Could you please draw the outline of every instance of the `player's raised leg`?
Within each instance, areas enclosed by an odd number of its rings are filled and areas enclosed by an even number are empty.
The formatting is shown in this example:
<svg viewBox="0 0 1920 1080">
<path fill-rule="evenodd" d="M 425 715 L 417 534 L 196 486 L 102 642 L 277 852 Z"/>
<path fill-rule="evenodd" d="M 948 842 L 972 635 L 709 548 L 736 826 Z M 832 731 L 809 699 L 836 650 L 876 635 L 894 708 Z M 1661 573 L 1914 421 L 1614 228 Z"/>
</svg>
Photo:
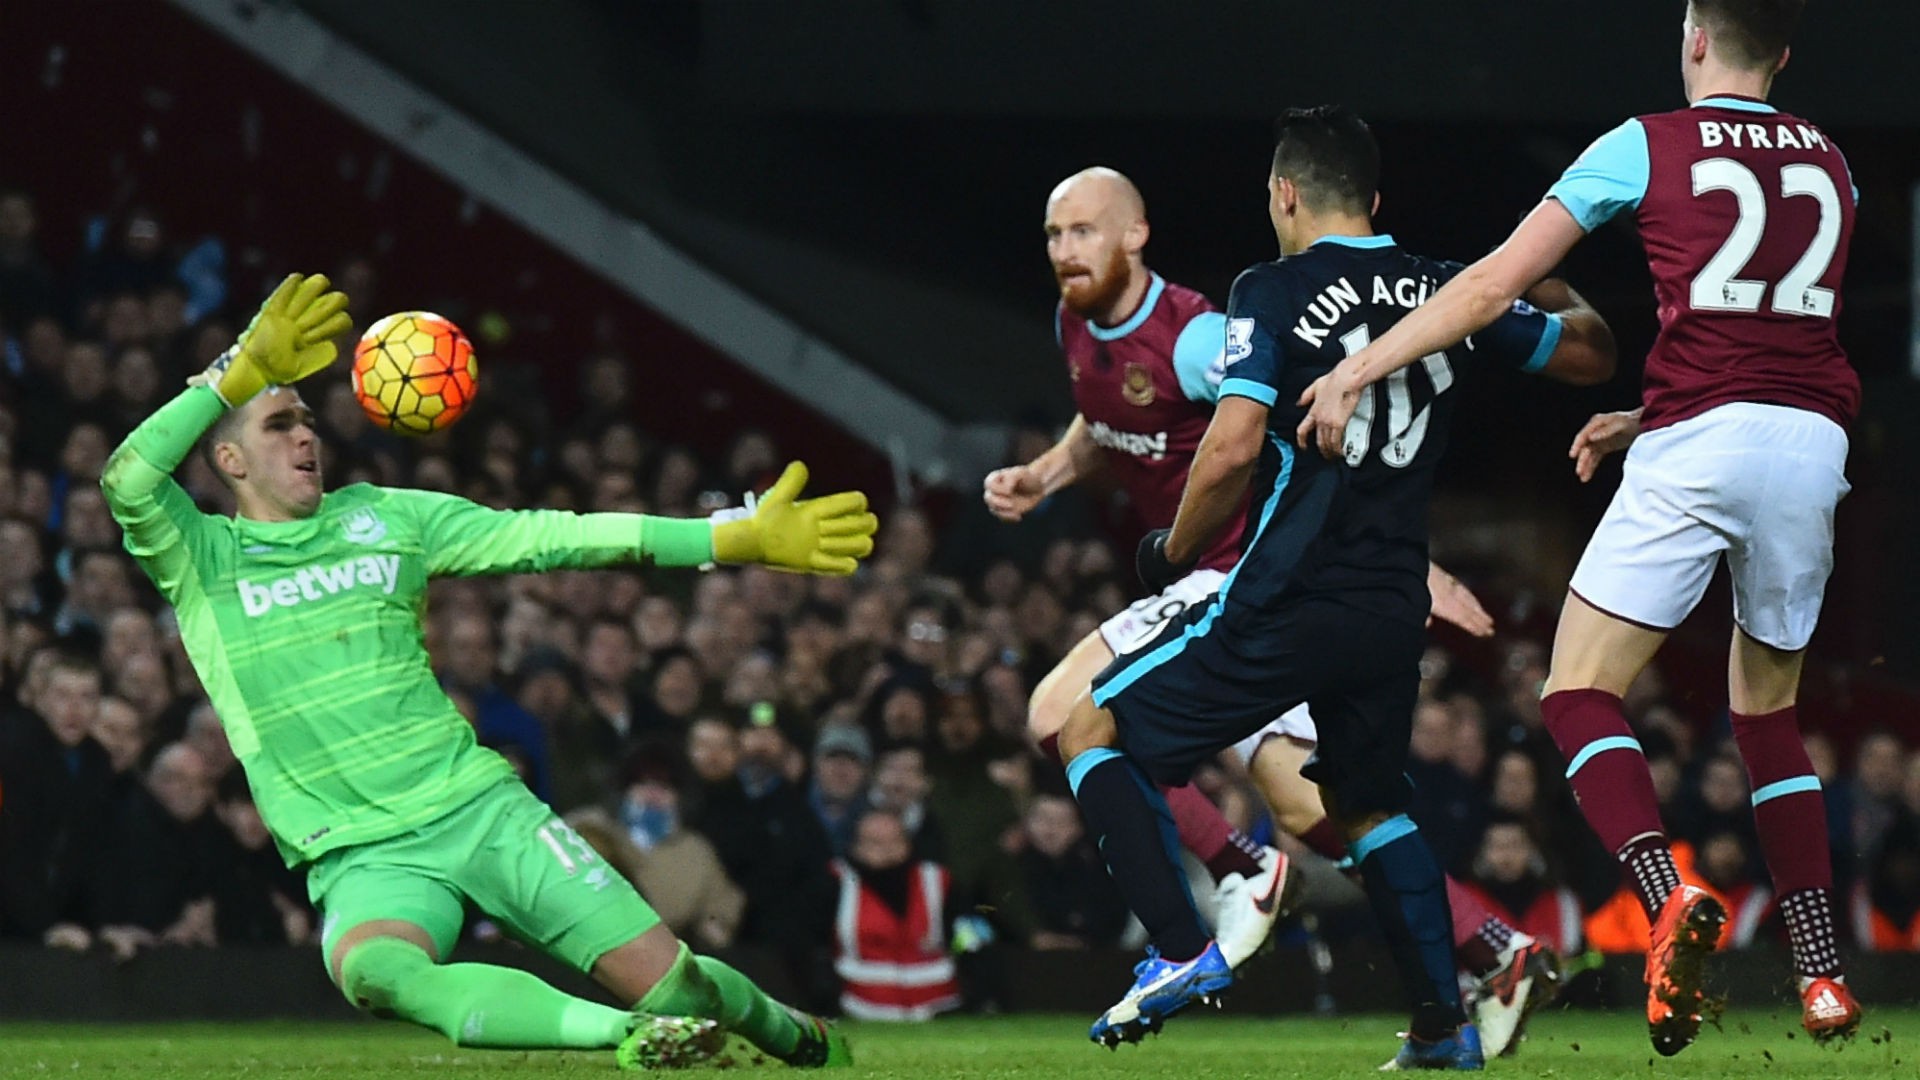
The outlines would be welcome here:
<svg viewBox="0 0 1920 1080">
<path fill-rule="evenodd" d="M 1796 705 L 1804 651 L 1786 651 L 1769 646 L 1736 627 L 1730 652 L 1729 679 L 1732 730 L 1748 771 L 1759 840 L 1788 932 L 1803 1005 L 1803 1025 L 1817 1040 L 1851 1037 L 1858 1029 L 1862 1011 L 1846 985 L 1837 945 L 1832 896 L 1832 865 L 1823 792 L 1800 737 Z"/>
<path fill-rule="evenodd" d="M 1238 967 L 1265 943 L 1281 910 L 1272 902 L 1283 859 L 1277 850 L 1254 842 L 1230 824 L 1215 804 L 1189 783 L 1161 789 L 1181 844 L 1201 860 L 1216 883 L 1213 928 L 1222 952 L 1231 966 Z M 1138 638 L 1159 624 L 1139 621 L 1139 613 L 1147 607 L 1164 620 L 1169 604 L 1156 597 L 1120 613 L 1082 639 L 1037 685 L 1029 701 L 1028 730 L 1046 758 L 1063 765 L 1058 738 L 1076 699 L 1083 694 L 1093 677 L 1113 661 L 1126 636 Z M 1175 596 L 1170 603 L 1180 605 L 1191 601 Z M 1167 591 L 1166 597 L 1181 589 L 1183 581 Z"/>
<path fill-rule="evenodd" d="M 1194 1002 L 1207 1000 L 1232 985 L 1231 968 L 1204 930 L 1185 881 L 1178 870 L 1175 828 L 1163 797 L 1138 764 L 1117 746 L 1118 736 L 1112 713 L 1094 705 L 1090 694 L 1081 696 L 1060 735 L 1069 781 L 1093 837 L 1125 901 L 1146 928 L 1150 938 L 1148 958 L 1135 968 L 1136 980 L 1121 1000 L 1094 1022 L 1089 1037 L 1109 1048 L 1158 1030 L 1163 1021 Z"/>
<path fill-rule="evenodd" d="M 1566 774 L 1585 817 L 1605 846 L 1619 858 L 1654 927 L 1647 960 L 1649 1031 L 1656 1049 L 1667 1056 L 1681 1051 L 1697 1037 L 1704 1003 L 1705 959 L 1715 947 L 1728 915 L 1723 905 L 1704 891 L 1682 883 L 1659 817 L 1657 800 L 1644 752 L 1625 721 L 1620 698 L 1663 643 L 1667 632 L 1610 615 L 1570 592 L 1559 622 L 1542 711 L 1548 729 L 1568 763 Z"/>
</svg>

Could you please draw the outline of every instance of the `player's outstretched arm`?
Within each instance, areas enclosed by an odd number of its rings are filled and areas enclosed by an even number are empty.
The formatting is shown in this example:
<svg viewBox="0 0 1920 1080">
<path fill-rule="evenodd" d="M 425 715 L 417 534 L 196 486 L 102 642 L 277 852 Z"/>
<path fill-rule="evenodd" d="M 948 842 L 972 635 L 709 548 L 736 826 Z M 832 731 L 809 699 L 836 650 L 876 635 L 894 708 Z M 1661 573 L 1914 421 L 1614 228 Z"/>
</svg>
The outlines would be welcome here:
<svg viewBox="0 0 1920 1080">
<path fill-rule="evenodd" d="M 796 498 L 808 479 L 806 466 L 793 462 L 765 495 L 745 510 L 724 511 L 709 518 L 677 518 L 625 513 L 578 513 L 550 510 L 501 511 L 444 493 L 399 489 L 386 490 L 385 499 L 416 520 L 430 575 L 475 575 L 597 568 L 634 564 L 686 567 L 715 563 L 765 565 L 775 569 L 833 575 L 849 575 L 872 549 L 877 523 L 860 492 L 844 492 L 811 499 Z"/>
<path fill-rule="evenodd" d="M 344 294 L 330 290 L 326 276 L 294 274 L 281 283 L 234 346 L 177 396 L 136 427 L 109 458 L 100 481 L 109 509 L 122 528 L 127 549 L 142 562 L 167 597 L 186 568 L 185 539 L 203 516 L 171 477 L 201 437 L 232 404 L 238 404 L 269 383 L 288 381 L 330 364 L 337 351 L 331 339 L 350 327 Z"/>
<path fill-rule="evenodd" d="M 1385 334 L 1340 363 L 1306 389 L 1297 404 L 1309 408 L 1296 433 L 1302 448 L 1314 442 L 1328 459 L 1341 456 L 1345 427 L 1364 388 L 1430 354 L 1453 346 L 1511 310 L 1512 302 L 1547 275 L 1585 234 L 1581 226 L 1557 199 L 1544 200 L 1501 246 L 1460 273 Z"/>
<path fill-rule="evenodd" d="M 984 481 L 984 501 L 990 512 L 1003 521 L 1017 522 L 1047 497 L 1095 474 L 1101 468 L 1102 458 L 1082 416 L 1077 413 L 1061 440 L 1029 463 L 994 470 Z"/>
</svg>

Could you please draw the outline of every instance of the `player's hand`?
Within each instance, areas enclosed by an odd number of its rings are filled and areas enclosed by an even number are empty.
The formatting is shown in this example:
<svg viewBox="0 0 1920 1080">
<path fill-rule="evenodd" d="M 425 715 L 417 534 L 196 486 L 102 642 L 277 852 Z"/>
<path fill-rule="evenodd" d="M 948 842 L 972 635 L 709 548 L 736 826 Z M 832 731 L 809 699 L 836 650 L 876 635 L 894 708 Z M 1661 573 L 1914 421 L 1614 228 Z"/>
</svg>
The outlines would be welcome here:
<svg viewBox="0 0 1920 1080">
<path fill-rule="evenodd" d="M 1357 407 L 1359 396 L 1365 387 L 1357 385 L 1348 373 L 1347 362 L 1343 361 L 1311 384 L 1295 403 L 1309 410 L 1296 431 L 1298 445 L 1304 449 L 1315 444 L 1323 456 L 1331 460 L 1344 456 L 1345 431 L 1349 420 Z"/>
<path fill-rule="evenodd" d="M 1453 575 L 1430 562 L 1428 584 L 1431 598 L 1428 625 L 1436 618 L 1460 628 L 1475 637 L 1483 638 L 1492 636 L 1495 628 L 1494 620 L 1471 591 Z"/>
<path fill-rule="evenodd" d="M 330 290 L 330 281 L 324 274 L 304 275 L 291 273 L 268 298 L 232 348 L 215 360 L 205 373 L 207 382 L 229 407 L 238 407 L 269 385 L 288 385 L 328 367 L 339 355 L 334 339 L 352 329 L 345 293 Z"/>
<path fill-rule="evenodd" d="M 871 553 L 878 519 L 867 511 L 867 497 L 859 492 L 843 492 L 805 500 L 796 499 L 808 480 L 808 470 L 802 463 L 792 461 L 770 489 L 752 507 L 749 514 L 724 518 L 717 514 L 711 523 L 714 560 L 724 564 L 757 564 L 780 570 L 839 576 L 854 574 L 860 560 Z"/>
<path fill-rule="evenodd" d="M 1583 483 L 1590 482 L 1601 462 L 1607 455 L 1627 449 L 1639 434 L 1642 409 L 1629 411 L 1595 414 L 1575 436 L 1568 455 L 1573 461 L 1577 477 Z"/>
<path fill-rule="evenodd" d="M 1008 522 L 1018 522 L 1045 497 L 1044 483 L 1029 465 L 1018 465 L 996 470 L 988 474 L 984 483 L 984 498 L 987 508 L 995 517 Z"/>
<path fill-rule="evenodd" d="M 1191 572 L 1193 563 L 1181 564 L 1172 562 L 1166 552 L 1166 544 L 1172 530 L 1168 527 L 1151 531 L 1142 538 L 1136 553 L 1136 571 L 1143 585 L 1154 593 L 1161 592 Z"/>
</svg>

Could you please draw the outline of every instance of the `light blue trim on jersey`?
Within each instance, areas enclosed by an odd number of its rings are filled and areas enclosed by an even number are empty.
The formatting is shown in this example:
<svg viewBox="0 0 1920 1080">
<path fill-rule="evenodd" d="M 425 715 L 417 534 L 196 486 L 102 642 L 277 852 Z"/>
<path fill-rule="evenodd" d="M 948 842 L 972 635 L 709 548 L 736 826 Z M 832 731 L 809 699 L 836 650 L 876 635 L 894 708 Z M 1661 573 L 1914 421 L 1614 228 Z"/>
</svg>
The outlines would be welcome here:
<svg viewBox="0 0 1920 1080">
<path fill-rule="evenodd" d="M 1075 756 L 1067 765 L 1066 772 L 1071 791 L 1077 799 L 1079 789 L 1084 778 L 1091 770 L 1106 761 L 1122 757 L 1122 752 L 1115 748 L 1102 746 L 1091 748 Z"/>
<path fill-rule="evenodd" d="M 1112 678 L 1092 689 L 1091 698 L 1096 706 L 1105 707 L 1106 703 L 1153 669 L 1165 663 L 1184 649 L 1189 641 L 1205 635 L 1223 610 L 1226 597 L 1245 560 L 1244 556 L 1227 574 L 1204 615 L 1184 630 L 1180 636 L 1135 659 Z M 1282 455 L 1282 464 L 1272 492 L 1262 509 L 1259 523 L 1244 549 L 1250 552 L 1270 522 L 1289 482 L 1294 458 L 1292 446 L 1270 431 L 1268 436 Z"/>
<path fill-rule="evenodd" d="M 1701 100 L 1693 104 L 1693 108 L 1709 107 L 1759 113 L 1777 113 L 1777 109 L 1767 103 L 1740 98 L 1721 96 L 1713 96 Z"/>
<path fill-rule="evenodd" d="M 1062 306 L 1056 303 L 1053 315 L 1053 328 L 1056 346 L 1060 348 L 1064 345 L 1061 316 Z"/>
<path fill-rule="evenodd" d="M 1225 367 L 1226 321 L 1224 313 L 1208 311 L 1197 315 L 1180 331 L 1173 349 L 1173 366 L 1183 393 L 1189 400 L 1209 404 L 1216 404 Z"/>
<path fill-rule="evenodd" d="M 1818 777 L 1810 774 L 1778 781 L 1762 786 L 1753 792 L 1751 798 L 1752 805 L 1756 808 L 1763 803 L 1772 799 L 1788 795 L 1807 792 L 1818 793 L 1823 789 Z"/>
<path fill-rule="evenodd" d="M 1587 233 L 1623 211 L 1637 208 L 1646 194 L 1650 180 L 1650 160 L 1645 126 L 1637 119 L 1630 119 L 1595 140 L 1548 191 L 1546 197 L 1558 200 Z"/>
<path fill-rule="evenodd" d="M 1561 338 L 1563 330 L 1563 320 L 1558 313 L 1547 313 L 1546 318 L 1547 325 L 1534 351 L 1520 370 L 1526 373 L 1535 374 L 1541 371 L 1547 365 Z"/>
<path fill-rule="evenodd" d="M 1396 242 L 1390 234 L 1381 234 L 1366 236 L 1334 235 L 1323 236 L 1309 247 L 1324 244 L 1363 249 L 1375 249 L 1396 246 Z"/>
<path fill-rule="evenodd" d="M 1150 285 L 1140 305 L 1133 315 L 1120 325 L 1112 328 L 1103 328 L 1089 320 L 1085 326 L 1092 337 L 1103 342 L 1109 342 L 1124 337 L 1140 327 L 1152 313 L 1164 290 L 1165 281 L 1156 273 L 1150 275 Z"/>
<path fill-rule="evenodd" d="M 1377 851 L 1418 831 L 1417 827 L 1406 814 L 1400 814 L 1387 819 L 1350 844 L 1350 851 L 1353 862 L 1357 866 Z"/>
<path fill-rule="evenodd" d="M 1594 740 L 1581 749 L 1569 764 L 1565 774 L 1566 779 L 1570 779 L 1597 755 L 1612 750 L 1628 749 L 1644 754 L 1643 748 L 1637 739 L 1630 736 L 1613 736 Z"/>
<path fill-rule="evenodd" d="M 1240 396 L 1255 400 L 1271 408 L 1277 399 L 1278 392 L 1276 388 L 1257 380 L 1236 377 L 1223 380 L 1218 391 L 1220 397 L 1231 396 Z"/>
</svg>

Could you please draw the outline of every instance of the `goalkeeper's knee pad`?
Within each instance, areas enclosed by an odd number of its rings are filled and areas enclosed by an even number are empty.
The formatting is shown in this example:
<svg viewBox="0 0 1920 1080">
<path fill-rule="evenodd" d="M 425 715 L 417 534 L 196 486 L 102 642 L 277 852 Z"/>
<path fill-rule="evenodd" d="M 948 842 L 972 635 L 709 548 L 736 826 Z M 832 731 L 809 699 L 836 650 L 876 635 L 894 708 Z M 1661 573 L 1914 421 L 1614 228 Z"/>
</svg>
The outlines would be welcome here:
<svg viewBox="0 0 1920 1080">
<path fill-rule="evenodd" d="M 408 1015 L 402 1001 L 406 985 L 414 976 L 433 967 L 433 960 L 419 945 L 394 937 L 375 937 L 360 943 L 349 952 L 341 964 L 341 990 L 351 1004 L 385 1018 Z"/>
</svg>

